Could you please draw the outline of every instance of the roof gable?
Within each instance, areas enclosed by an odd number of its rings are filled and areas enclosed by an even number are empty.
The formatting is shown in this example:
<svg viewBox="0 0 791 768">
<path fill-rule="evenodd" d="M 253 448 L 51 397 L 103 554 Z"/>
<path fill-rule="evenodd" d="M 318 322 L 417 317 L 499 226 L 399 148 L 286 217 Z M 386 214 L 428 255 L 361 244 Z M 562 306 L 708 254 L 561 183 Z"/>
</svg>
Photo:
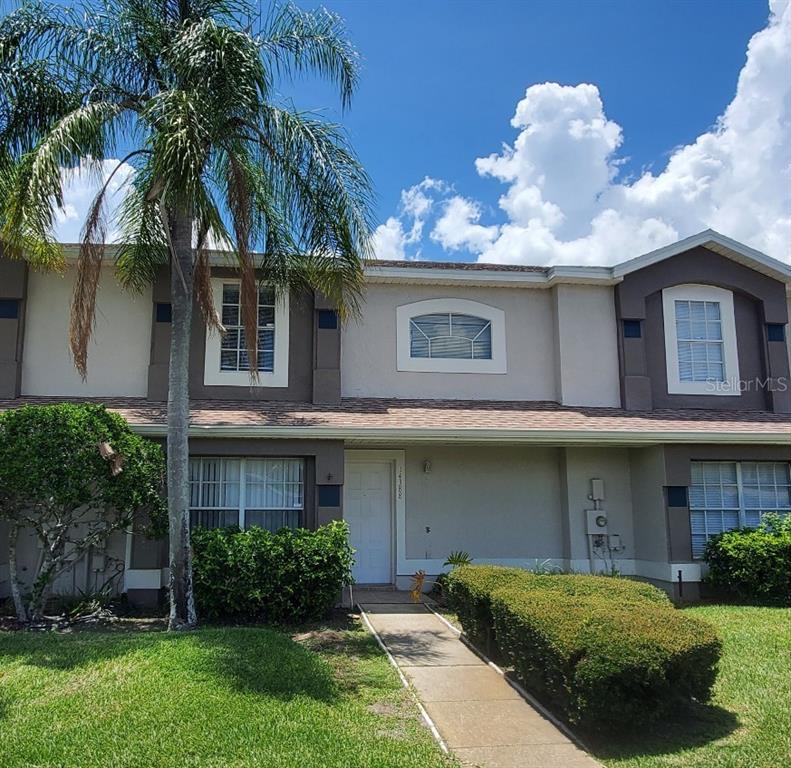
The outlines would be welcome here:
<svg viewBox="0 0 791 768">
<path fill-rule="evenodd" d="M 696 247 L 704 247 L 724 257 L 786 283 L 791 282 L 791 266 L 711 229 L 707 229 L 701 232 L 645 254 L 618 264 L 612 268 L 612 277 L 621 278 L 638 270 L 683 253 Z"/>
</svg>

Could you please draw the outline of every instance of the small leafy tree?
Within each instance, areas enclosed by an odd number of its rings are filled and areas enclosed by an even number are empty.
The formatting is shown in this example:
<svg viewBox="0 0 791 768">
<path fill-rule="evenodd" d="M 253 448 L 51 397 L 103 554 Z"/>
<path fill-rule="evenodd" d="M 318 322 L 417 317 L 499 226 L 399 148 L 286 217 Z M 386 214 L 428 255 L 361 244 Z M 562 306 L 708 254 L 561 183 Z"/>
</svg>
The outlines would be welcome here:
<svg viewBox="0 0 791 768">
<path fill-rule="evenodd" d="M 0 517 L 9 521 L 9 565 L 12 595 L 18 619 L 23 622 L 42 618 L 55 579 L 92 547 L 103 546 L 112 532 L 130 528 L 137 516 L 145 516 L 152 533 L 163 533 L 166 528 L 166 508 L 162 493 L 164 482 L 164 457 L 160 446 L 132 433 L 124 419 L 99 405 L 87 404 L 22 406 L 0 414 Z M 42 550 L 29 596 L 22 596 L 17 574 L 16 545 L 19 530 L 31 528 L 38 537 Z"/>
</svg>

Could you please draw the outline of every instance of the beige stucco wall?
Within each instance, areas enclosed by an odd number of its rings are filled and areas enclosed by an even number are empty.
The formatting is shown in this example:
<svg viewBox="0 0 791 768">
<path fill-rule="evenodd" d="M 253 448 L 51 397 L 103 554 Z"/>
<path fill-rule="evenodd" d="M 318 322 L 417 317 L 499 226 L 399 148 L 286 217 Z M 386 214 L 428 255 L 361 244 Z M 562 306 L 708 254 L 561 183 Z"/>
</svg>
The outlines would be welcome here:
<svg viewBox="0 0 791 768">
<path fill-rule="evenodd" d="M 478 288 L 373 284 L 367 289 L 360 319 L 349 321 L 344 327 L 342 339 L 342 395 L 348 397 L 371 397 L 554 400 L 556 393 L 554 357 L 554 324 L 552 298 L 548 290 L 531 289 Z M 396 308 L 423 299 L 460 298 L 481 302 L 505 311 L 507 362 L 507 374 L 433 373 L 396 371 Z"/>
<path fill-rule="evenodd" d="M 89 347 L 87 381 L 83 382 L 74 367 L 68 344 L 69 312 L 76 270 L 69 268 L 64 275 L 30 273 L 26 306 L 24 349 L 22 371 L 22 394 L 49 396 L 146 396 L 151 337 L 152 302 L 150 289 L 139 295 L 124 291 L 114 278 L 111 267 L 102 270 L 97 301 L 95 331 Z"/>
<path fill-rule="evenodd" d="M 632 512 L 632 489 L 628 449 L 612 448 L 605 449 L 593 448 L 566 448 L 563 462 L 562 487 L 564 498 L 564 527 L 567 532 L 568 549 L 563 556 L 573 561 L 587 560 L 589 556 L 587 533 L 586 511 L 595 507 L 588 497 L 591 492 L 591 479 L 603 480 L 605 498 L 601 505 L 608 518 L 608 534 L 620 534 L 623 551 L 612 555 L 616 558 L 634 559 L 634 534 Z"/>
<path fill-rule="evenodd" d="M 664 495 L 665 477 L 665 466 L 664 451 L 662 446 L 630 449 L 630 458 L 635 558 L 641 560 L 667 562 L 669 554 L 667 525 Z"/>
<path fill-rule="evenodd" d="M 560 503 L 559 450 L 551 448 L 497 447 L 492 446 L 452 447 L 425 445 L 406 449 L 406 556 L 411 559 L 444 560 L 451 551 L 466 550 L 479 559 L 562 558 L 562 541 Z M 424 461 L 431 461 L 430 472 L 424 472 Z"/>
<path fill-rule="evenodd" d="M 552 291 L 555 326 L 555 357 L 557 392 L 556 399 L 564 405 L 620 406 L 619 371 L 616 322 L 613 289 L 609 287 L 581 285 L 557 285 Z"/>
</svg>

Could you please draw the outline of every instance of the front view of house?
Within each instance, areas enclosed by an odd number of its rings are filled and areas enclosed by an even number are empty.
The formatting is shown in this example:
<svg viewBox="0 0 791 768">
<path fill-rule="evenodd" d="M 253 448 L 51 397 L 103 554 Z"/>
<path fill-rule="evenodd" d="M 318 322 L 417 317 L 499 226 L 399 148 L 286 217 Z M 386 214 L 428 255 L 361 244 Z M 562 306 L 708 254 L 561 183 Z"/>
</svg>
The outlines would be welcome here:
<svg viewBox="0 0 791 768">
<path fill-rule="evenodd" d="M 241 327 L 238 280 L 218 257 L 212 271 L 216 306 L 228 333 L 208 335 L 196 311 L 190 360 L 192 524 L 210 526 L 314 527 L 338 517 L 348 520 L 357 560 L 354 573 L 357 583 L 406 587 L 416 570 L 438 575 L 451 551 L 465 550 L 478 562 L 591 571 L 616 569 L 693 600 L 699 593 L 702 553 L 708 538 L 726 529 L 758 523 L 763 513 L 791 511 L 791 403 L 788 338 L 790 267 L 714 232 L 708 231 L 612 267 L 537 267 L 417 262 L 377 262 L 367 268 L 367 289 L 360 316 L 341 325 L 333 307 L 317 295 L 278 297 L 264 285 L 258 295 L 260 377 L 251 383 Z M 67 352 L 68 314 L 74 276 L 33 273 L 20 261 L 0 260 L 0 408 L 72 398 L 104 402 L 151 439 L 164 439 L 170 330 L 169 275 L 165 272 L 144 296 L 122 292 L 109 266 L 101 278 L 95 334 L 83 383 Z M 165 543 L 132 534 L 116 538 L 59 578 L 59 591 L 93 588 L 113 578 L 134 602 L 151 602 L 167 580 Z M 0 597 L 8 592 L 5 529 L 0 527 Z M 20 540 L 21 561 L 39 557 L 33 535 Z"/>
</svg>

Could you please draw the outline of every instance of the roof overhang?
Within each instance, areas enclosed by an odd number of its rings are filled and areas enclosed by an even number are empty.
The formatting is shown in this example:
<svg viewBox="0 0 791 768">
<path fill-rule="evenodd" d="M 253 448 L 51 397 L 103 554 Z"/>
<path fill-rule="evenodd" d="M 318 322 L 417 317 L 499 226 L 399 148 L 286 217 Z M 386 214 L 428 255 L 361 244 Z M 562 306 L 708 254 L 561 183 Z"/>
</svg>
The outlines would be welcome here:
<svg viewBox="0 0 791 768">
<path fill-rule="evenodd" d="M 713 230 L 709 229 L 650 252 L 612 266 L 575 266 L 571 265 L 539 266 L 455 264 L 449 263 L 435 266 L 424 263 L 418 267 L 415 262 L 385 263 L 370 262 L 365 268 L 366 281 L 373 284 L 421 284 L 425 285 L 536 288 L 550 288 L 559 284 L 577 284 L 611 286 L 619 283 L 629 274 L 697 247 L 703 247 L 784 283 L 791 294 L 791 266 Z M 213 266 L 234 266 L 232 253 L 222 251 L 210 251 L 210 259 Z M 79 245 L 70 243 L 62 245 L 66 259 L 75 259 L 79 252 Z M 108 256 L 112 256 L 118 244 L 107 244 Z"/>
<path fill-rule="evenodd" d="M 375 284 L 429 284 L 434 285 L 527 288 L 550 288 L 558 284 L 583 284 L 614 285 L 622 280 L 614 276 L 610 267 L 559 266 L 529 271 L 498 270 L 489 266 L 485 269 L 466 268 L 462 269 L 442 268 L 434 269 L 422 267 L 396 266 L 379 266 L 374 263 L 366 267 L 365 273 L 367 282 Z"/>
<path fill-rule="evenodd" d="M 342 440 L 350 444 L 391 444 L 430 443 L 485 444 L 578 445 L 640 446 L 666 444 L 736 444 L 791 445 L 791 433 L 763 431 L 684 431 L 584 430 L 542 430 L 447 428 L 400 428 L 321 426 L 217 425 L 191 425 L 188 435 L 193 438 Z M 141 423 L 130 425 L 134 432 L 150 437 L 166 437 L 166 425 L 157 423 Z"/>
</svg>

